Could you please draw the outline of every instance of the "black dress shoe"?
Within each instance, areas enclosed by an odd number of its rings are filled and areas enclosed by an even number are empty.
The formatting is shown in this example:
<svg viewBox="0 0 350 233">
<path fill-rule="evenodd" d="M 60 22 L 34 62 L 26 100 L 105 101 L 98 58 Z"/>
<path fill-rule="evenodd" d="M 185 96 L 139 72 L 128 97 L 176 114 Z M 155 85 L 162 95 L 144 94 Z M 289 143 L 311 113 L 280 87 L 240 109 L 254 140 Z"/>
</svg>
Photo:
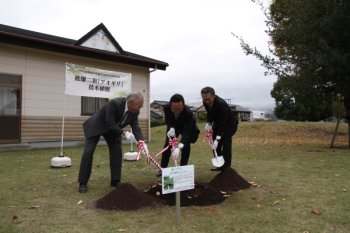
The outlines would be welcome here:
<svg viewBox="0 0 350 233">
<path fill-rule="evenodd" d="M 156 173 L 156 177 L 161 177 L 162 175 L 162 171 L 160 170 Z"/>
<path fill-rule="evenodd" d="M 86 193 L 88 190 L 87 185 L 85 184 L 80 184 L 78 190 L 79 193 Z"/>
<path fill-rule="evenodd" d="M 118 180 L 112 180 L 111 182 L 111 186 L 114 187 L 118 187 L 118 186 L 120 183 L 120 181 Z"/>
</svg>

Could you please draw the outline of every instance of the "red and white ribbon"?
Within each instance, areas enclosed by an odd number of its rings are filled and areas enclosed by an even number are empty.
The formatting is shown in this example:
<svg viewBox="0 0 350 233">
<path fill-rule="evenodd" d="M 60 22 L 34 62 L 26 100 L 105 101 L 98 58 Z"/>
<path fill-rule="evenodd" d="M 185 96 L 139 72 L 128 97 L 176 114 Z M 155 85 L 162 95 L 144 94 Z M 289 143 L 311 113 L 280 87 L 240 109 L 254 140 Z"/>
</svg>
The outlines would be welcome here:
<svg viewBox="0 0 350 233">
<path fill-rule="evenodd" d="M 148 164 L 150 160 L 160 171 L 162 169 L 159 163 L 156 161 L 155 162 L 154 158 L 150 155 L 147 156 Z"/>
<path fill-rule="evenodd" d="M 209 137 L 207 138 L 212 137 L 213 133 L 213 131 L 211 130 L 206 130 L 205 133 L 205 137 Z"/>
<path fill-rule="evenodd" d="M 177 160 L 176 156 L 171 156 L 173 157 L 174 165 L 177 166 Z"/>
<path fill-rule="evenodd" d="M 157 153 L 155 157 L 157 157 L 165 151 L 170 147 L 171 147 L 171 152 L 173 152 L 178 142 L 177 143 L 177 138 L 175 137 L 169 137 L 168 136 L 169 140 L 168 146 L 167 146 L 164 148 L 158 153 Z M 172 156 L 175 166 L 177 166 L 177 160 L 176 156 Z"/>
<path fill-rule="evenodd" d="M 141 152 L 145 157 L 146 155 L 146 160 L 149 165 L 151 161 L 157 168 L 161 170 L 161 168 L 160 164 L 156 161 L 154 159 L 149 153 L 148 149 L 146 148 L 144 143 L 143 141 L 139 141 L 137 145 L 138 145 L 139 150 L 138 154 L 136 158 L 137 161 L 141 159 Z"/>
<path fill-rule="evenodd" d="M 173 137 L 169 137 L 169 142 L 167 147 L 163 148 L 160 152 L 155 155 L 155 157 L 157 157 L 165 151 L 170 147 L 172 147 L 171 150 L 172 151 L 174 150 L 177 143 L 177 138 Z"/>
<path fill-rule="evenodd" d="M 211 130 L 206 130 L 205 133 L 205 137 L 209 138 L 208 139 L 208 142 L 210 147 L 213 148 L 213 141 L 212 137 L 213 135 L 213 131 Z"/>
</svg>

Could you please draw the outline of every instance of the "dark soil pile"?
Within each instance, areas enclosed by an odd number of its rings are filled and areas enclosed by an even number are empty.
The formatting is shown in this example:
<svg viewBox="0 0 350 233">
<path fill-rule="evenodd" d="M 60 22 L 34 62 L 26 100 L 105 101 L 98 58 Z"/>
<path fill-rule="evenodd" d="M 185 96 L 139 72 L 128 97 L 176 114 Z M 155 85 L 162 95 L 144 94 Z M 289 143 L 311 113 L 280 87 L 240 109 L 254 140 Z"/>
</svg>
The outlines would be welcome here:
<svg viewBox="0 0 350 233">
<path fill-rule="evenodd" d="M 208 187 L 215 190 L 220 191 L 229 192 L 236 191 L 249 188 L 251 184 L 238 174 L 235 170 L 230 167 L 228 168 L 227 168 L 222 172 L 217 175 L 208 183 Z"/>
<path fill-rule="evenodd" d="M 202 184 L 196 183 L 194 189 L 182 191 L 180 195 L 181 199 L 181 206 L 204 206 L 218 204 L 222 202 L 229 197 L 231 192 L 249 188 L 252 185 L 239 175 L 235 170 L 231 168 L 227 168 L 222 172 L 218 174 L 207 184 Z M 157 197 L 161 203 L 169 205 L 176 205 L 175 193 L 171 193 L 162 195 L 162 187 L 160 183 L 150 187 L 145 190 L 146 193 Z"/>
<path fill-rule="evenodd" d="M 181 206 L 205 206 L 222 203 L 228 196 L 224 193 L 207 188 L 204 184 L 195 184 L 194 189 L 182 191 L 180 193 Z M 157 184 L 150 187 L 145 190 L 146 193 L 157 197 L 161 203 L 172 206 L 176 204 L 176 193 L 171 193 L 162 195 L 162 188 L 161 184 Z"/>
<path fill-rule="evenodd" d="M 207 184 L 202 184 L 196 183 L 194 189 L 181 191 L 180 195 L 181 201 L 181 206 L 205 206 L 219 204 L 229 197 L 230 192 L 236 191 L 249 188 L 251 185 L 232 168 L 228 168 L 218 174 Z M 172 206 L 176 204 L 176 193 L 171 193 L 162 195 L 162 187 L 161 183 L 154 184 L 143 191 L 140 191 L 130 184 L 126 183 L 122 183 L 118 187 L 95 203 L 95 207 L 108 210 L 136 210 L 145 207 L 153 206 L 157 202 Z"/>
<path fill-rule="evenodd" d="M 155 202 L 154 198 L 137 189 L 130 184 L 126 183 L 119 184 L 119 186 L 102 198 L 96 201 L 95 206 L 97 208 L 109 210 L 137 210 L 141 208 L 146 207 L 153 206 Z"/>
</svg>

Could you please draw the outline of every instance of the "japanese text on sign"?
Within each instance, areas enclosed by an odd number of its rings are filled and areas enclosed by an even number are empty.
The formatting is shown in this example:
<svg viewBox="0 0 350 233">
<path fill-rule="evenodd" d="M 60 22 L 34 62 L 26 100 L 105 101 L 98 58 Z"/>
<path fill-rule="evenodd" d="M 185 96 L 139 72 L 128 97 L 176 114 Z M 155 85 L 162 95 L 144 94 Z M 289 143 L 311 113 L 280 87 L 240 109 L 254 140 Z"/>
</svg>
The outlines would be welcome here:
<svg viewBox="0 0 350 233">
<path fill-rule="evenodd" d="M 72 95 L 85 96 L 107 98 L 112 98 L 116 97 L 125 96 L 131 92 L 131 74 L 119 72 L 104 70 L 88 67 L 67 63 L 66 66 L 66 87 L 65 94 Z"/>
</svg>

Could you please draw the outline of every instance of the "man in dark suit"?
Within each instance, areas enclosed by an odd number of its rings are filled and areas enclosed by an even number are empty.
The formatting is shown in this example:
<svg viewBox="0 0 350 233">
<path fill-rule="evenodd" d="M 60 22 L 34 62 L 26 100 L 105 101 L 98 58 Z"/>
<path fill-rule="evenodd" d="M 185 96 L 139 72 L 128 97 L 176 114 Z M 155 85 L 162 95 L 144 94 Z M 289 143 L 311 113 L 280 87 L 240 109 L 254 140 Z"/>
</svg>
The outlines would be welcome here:
<svg viewBox="0 0 350 233">
<path fill-rule="evenodd" d="M 179 94 L 175 94 L 170 98 L 170 103 L 164 106 L 163 109 L 165 117 L 165 121 L 167 126 L 167 134 L 165 140 L 164 148 L 169 145 L 169 138 L 178 137 L 181 135 L 181 139 L 179 145 L 171 153 L 171 147 L 170 147 L 162 153 L 161 163 L 161 167 L 164 168 L 168 167 L 169 159 L 171 154 L 177 158 L 181 150 L 181 155 L 180 166 L 187 165 L 189 159 L 190 153 L 190 143 L 195 143 L 198 138 L 199 132 L 197 125 L 192 112 L 189 108 L 185 103 L 183 96 Z M 158 177 L 162 175 L 161 170 L 155 175 Z"/>
<path fill-rule="evenodd" d="M 235 133 L 237 129 L 238 120 L 229 106 L 226 101 L 221 98 L 215 94 L 215 90 L 210 87 L 204 87 L 201 91 L 201 95 L 203 102 L 205 108 L 207 112 L 207 122 L 205 128 L 206 131 L 212 131 L 213 147 L 217 152 L 218 155 L 222 155 L 225 161 L 224 165 L 222 167 L 211 169 L 214 171 L 222 171 L 226 168 L 231 166 L 232 154 L 232 138 Z"/>
<path fill-rule="evenodd" d="M 78 182 L 79 182 L 79 192 L 83 193 L 87 192 L 87 184 L 90 177 L 93 159 L 93 154 L 101 135 L 104 137 L 109 149 L 110 164 L 111 180 L 110 186 L 117 187 L 120 182 L 121 178 L 122 152 L 121 145 L 123 133 L 127 139 L 136 139 L 143 147 L 147 148 L 147 145 L 143 142 L 144 138 L 138 123 L 138 117 L 140 110 L 143 106 L 144 99 L 141 93 L 133 93 L 124 98 L 116 98 L 111 100 L 107 103 L 97 112 L 84 122 L 83 126 L 86 139 L 84 151 L 81 160 Z M 124 133 L 123 128 L 130 124 L 133 134 L 126 131 Z"/>
</svg>

